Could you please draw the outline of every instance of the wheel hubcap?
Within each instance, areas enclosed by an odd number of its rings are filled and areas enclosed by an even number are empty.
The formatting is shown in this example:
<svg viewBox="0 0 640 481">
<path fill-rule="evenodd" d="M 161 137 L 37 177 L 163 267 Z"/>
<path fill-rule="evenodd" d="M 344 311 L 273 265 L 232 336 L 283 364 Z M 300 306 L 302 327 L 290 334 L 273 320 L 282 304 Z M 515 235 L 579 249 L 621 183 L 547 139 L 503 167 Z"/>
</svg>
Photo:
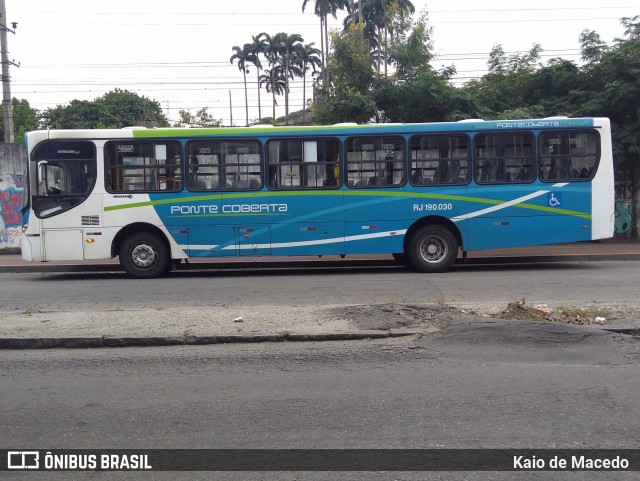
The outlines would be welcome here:
<svg viewBox="0 0 640 481">
<path fill-rule="evenodd" d="M 433 263 L 441 262 L 446 257 L 448 250 L 446 243 L 442 238 L 430 236 L 423 241 L 420 247 L 420 251 L 421 255 L 426 262 Z"/>
<path fill-rule="evenodd" d="M 157 259 L 157 252 L 152 245 L 146 244 L 140 244 L 135 246 L 131 253 L 131 259 L 133 264 L 137 267 L 143 269 L 147 269 L 151 267 L 156 263 Z"/>
</svg>

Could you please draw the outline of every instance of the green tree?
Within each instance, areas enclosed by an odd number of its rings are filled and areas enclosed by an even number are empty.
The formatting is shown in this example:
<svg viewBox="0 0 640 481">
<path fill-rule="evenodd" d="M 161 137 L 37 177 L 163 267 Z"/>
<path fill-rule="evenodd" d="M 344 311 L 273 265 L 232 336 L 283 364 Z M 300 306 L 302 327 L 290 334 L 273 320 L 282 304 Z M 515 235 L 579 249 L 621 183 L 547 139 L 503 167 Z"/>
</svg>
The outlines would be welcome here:
<svg viewBox="0 0 640 481">
<path fill-rule="evenodd" d="M 377 72 L 380 73 L 384 64 L 384 75 L 388 76 L 388 64 L 390 56 L 390 40 L 392 43 L 395 35 L 400 34 L 408 27 L 407 19 L 416 11 L 414 6 L 410 0 L 361 0 L 354 4 L 355 12 L 351 13 L 345 20 L 345 28 L 361 18 L 365 24 L 363 35 L 368 41 L 371 48 L 372 60 L 375 64 Z"/>
<path fill-rule="evenodd" d="M 14 97 L 12 100 L 12 109 L 14 133 L 14 143 L 23 143 L 25 133 L 39 128 L 39 116 L 37 110 L 32 108 L 26 99 L 18 99 Z M 0 115 L 0 141 L 4 141 L 4 128 L 3 117 Z"/>
<path fill-rule="evenodd" d="M 169 124 L 158 102 L 126 90 L 116 89 L 92 101 L 73 100 L 66 106 L 59 105 L 54 108 L 47 109 L 42 116 L 42 128 L 49 129 L 85 129 L 108 128 L 121 128 L 131 126 L 158 127 L 165 127 Z"/>
<path fill-rule="evenodd" d="M 420 71 L 429 67 L 429 63 L 433 58 L 433 44 L 431 38 L 433 32 L 432 28 L 428 27 L 428 19 L 425 13 L 418 21 L 408 23 L 402 27 L 403 32 L 392 39 L 389 55 L 389 60 L 394 64 L 396 71 L 395 75 L 397 79 L 408 79 L 414 76 Z M 405 32 L 409 31 L 408 36 Z"/>
<path fill-rule="evenodd" d="M 133 92 L 116 88 L 115 90 L 107 93 L 94 101 L 103 107 L 110 122 L 105 126 L 108 128 L 120 128 L 134 126 L 142 126 L 150 128 L 157 127 L 165 127 L 169 125 L 168 121 L 162 110 L 160 103 L 145 96 L 141 96 Z"/>
<path fill-rule="evenodd" d="M 480 79 L 469 82 L 464 89 L 469 96 L 476 98 L 481 107 L 481 117 L 486 118 L 500 118 L 514 111 L 530 104 L 527 94 L 531 88 L 531 81 L 533 73 L 540 67 L 540 55 L 542 50 L 540 44 L 534 44 L 529 52 L 521 54 L 506 55 L 501 45 L 497 45 L 492 48 L 487 64 L 490 71 Z"/>
<path fill-rule="evenodd" d="M 214 119 L 212 115 L 208 112 L 208 108 L 204 107 L 193 114 L 187 110 L 179 110 L 180 121 L 172 125 L 175 127 L 196 127 L 200 128 L 207 127 L 218 127 L 222 126 L 222 119 Z"/>
<path fill-rule="evenodd" d="M 96 100 L 92 101 L 80 100 L 72 100 L 68 105 L 64 106 L 59 105 L 54 108 L 47 109 L 43 115 L 43 124 L 46 129 L 94 129 L 115 128 L 115 120 L 102 103 Z"/>
<path fill-rule="evenodd" d="M 333 51 L 328 68 L 331 78 L 331 84 L 326 83 L 317 91 L 316 100 L 313 107 L 313 119 L 315 123 L 328 124 L 342 122 L 366 122 L 375 116 L 376 108 L 371 89 L 375 77 L 370 59 L 368 43 L 363 35 L 363 24 L 350 25 L 346 32 L 332 33 Z"/>
<path fill-rule="evenodd" d="M 596 63 L 602 61 L 604 55 L 608 48 L 607 44 L 602 40 L 597 32 L 584 29 L 579 36 L 579 42 L 581 46 L 581 59 L 588 64 Z"/>
</svg>

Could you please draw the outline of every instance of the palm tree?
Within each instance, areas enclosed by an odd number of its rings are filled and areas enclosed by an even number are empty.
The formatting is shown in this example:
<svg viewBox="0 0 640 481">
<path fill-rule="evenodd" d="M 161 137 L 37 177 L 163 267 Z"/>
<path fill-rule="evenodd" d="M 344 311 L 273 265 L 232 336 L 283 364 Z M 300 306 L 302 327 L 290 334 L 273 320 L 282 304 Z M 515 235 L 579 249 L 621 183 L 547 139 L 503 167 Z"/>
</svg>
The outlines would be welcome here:
<svg viewBox="0 0 640 481">
<path fill-rule="evenodd" d="M 256 68 L 257 73 L 258 89 L 258 102 L 259 114 L 258 119 L 262 119 L 261 108 L 261 98 L 260 94 L 261 90 L 259 82 L 260 78 L 260 72 L 263 68 L 260 59 L 260 54 L 266 54 L 266 50 L 268 46 L 268 42 L 266 38 L 269 35 L 265 33 L 261 33 L 256 36 L 252 36 L 251 50 L 252 56 L 251 61 Z"/>
<path fill-rule="evenodd" d="M 329 52 L 329 42 L 327 18 L 330 13 L 335 18 L 337 18 L 337 12 L 342 9 L 346 9 L 351 4 L 350 0 L 315 0 L 315 4 L 314 13 L 320 18 L 321 40 L 321 46 L 323 73 L 325 83 L 327 79 L 327 67 Z M 304 12 L 306 6 L 309 0 L 303 0 L 302 11 Z"/>
<path fill-rule="evenodd" d="M 275 108 L 277 104 L 275 95 L 281 95 L 285 90 L 286 83 L 283 75 L 282 68 L 278 66 L 275 66 L 270 69 L 266 69 L 263 74 L 259 78 L 259 87 L 265 86 L 267 92 L 272 94 L 273 100 L 273 113 L 272 115 L 274 123 L 276 118 L 275 112 Z"/>
<path fill-rule="evenodd" d="M 361 0 L 354 5 L 355 12 L 351 12 L 344 22 L 345 29 L 354 22 L 356 18 L 361 18 L 364 22 L 364 34 L 372 49 L 372 59 L 375 59 L 377 71 L 380 72 L 383 58 L 384 60 L 385 77 L 387 73 L 388 49 L 390 26 L 389 24 L 393 14 L 389 11 L 391 6 L 396 14 L 403 16 L 409 15 L 415 13 L 415 8 L 410 0 Z"/>
<path fill-rule="evenodd" d="M 285 124 L 288 125 L 289 101 L 289 79 L 293 79 L 297 76 L 302 76 L 302 71 L 300 67 L 300 58 L 304 49 L 303 40 L 302 36 L 298 34 L 289 34 L 283 32 L 276 34 L 277 42 L 278 61 L 282 68 L 283 74 L 285 81 Z"/>
<path fill-rule="evenodd" d="M 232 64 L 237 60 L 238 67 L 243 73 L 244 82 L 245 100 L 246 121 L 246 125 L 249 126 L 248 101 L 247 84 L 246 75 L 249 71 L 246 64 L 253 61 L 252 47 L 251 44 L 246 43 L 242 48 L 235 46 L 231 49 L 235 52 L 230 59 L 230 63 Z"/>
<path fill-rule="evenodd" d="M 316 71 L 316 67 L 321 67 L 321 59 L 318 55 L 322 52 L 317 48 L 313 47 L 314 43 L 313 42 L 303 46 L 300 52 L 298 59 L 302 73 L 303 83 L 303 122 L 306 122 L 306 107 L 307 103 L 306 98 L 306 74 L 310 69 L 314 72 Z"/>
</svg>

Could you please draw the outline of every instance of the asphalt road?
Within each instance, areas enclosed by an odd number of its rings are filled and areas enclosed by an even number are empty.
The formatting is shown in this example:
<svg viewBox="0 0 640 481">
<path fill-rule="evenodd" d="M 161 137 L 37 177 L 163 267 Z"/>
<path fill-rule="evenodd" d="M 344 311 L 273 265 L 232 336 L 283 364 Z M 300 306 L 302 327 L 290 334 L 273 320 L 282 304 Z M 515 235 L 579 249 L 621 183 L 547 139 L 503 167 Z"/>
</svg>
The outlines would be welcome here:
<svg viewBox="0 0 640 481">
<path fill-rule="evenodd" d="M 401 267 L 342 268 L 320 269 L 262 269 L 176 272 L 165 278 L 150 280 L 133 280 L 120 273 L 0 273 L 0 310 L 22 310 L 29 306 L 55 310 L 82 309 L 131 309 L 169 307 L 196 307 L 216 305 L 253 306 L 292 306 L 342 304 L 423 303 L 497 303 L 501 305 L 524 298 L 530 303 L 534 302 L 579 304 L 586 302 L 599 302 L 640 304 L 636 294 L 640 279 L 640 270 L 636 262 L 586 262 L 497 266 L 461 266 L 448 273 L 431 275 L 416 273 Z"/>
<path fill-rule="evenodd" d="M 456 321 L 443 335 L 373 341 L 200 346 L 136 349 L 0 351 L 0 448 L 263 448 L 640 448 L 636 419 L 640 414 L 640 342 L 637 337 L 567 325 L 473 319 Z M 428 276 L 393 267 L 352 269 L 178 272 L 165 279 L 135 281 L 118 274 L 0 274 L 0 302 L 3 310 L 20 310 L 30 305 L 54 309 L 93 308 L 98 316 L 101 309 L 227 304 L 269 306 L 292 306 L 326 304 L 492 302 L 503 304 L 524 297 L 531 301 L 639 304 L 634 294 L 640 275 L 635 263 L 600 262 L 499 267 L 460 267 L 447 274 Z M 227 473 L 178 473 L 118 474 L 117 479 L 281 479 L 285 480 L 368 479 L 516 479 L 567 480 L 636 479 L 637 473 L 526 473 Z M 115 479 L 113 473 L 74 474 L 73 479 Z M 69 473 L 49 473 L 41 479 L 70 479 Z M 37 475 L 2 473 L 4 479 L 23 479 Z"/>
<path fill-rule="evenodd" d="M 640 343 L 637 338 L 571 326 L 487 321 L 454 325 L 445 336 L 380 341 L 102 350 L 0 351 L 0 382 L 2 445 L 41 448 L 356 448 L 640 448 L 636 419 L 640 414 Z M 602 473 L 528 473 L 348 473 L 287 473 L 257 474 L 153 473 L 153 477 L 119 475 L 117 479 L 635 479 L 636 474 L 618 473 L 612 478 Z M 69 479 L 69 473 L 47 474 L 47 479 Z M 109 473 L 87 474 L 87 478 L 111 479 Z"/>
</svg>

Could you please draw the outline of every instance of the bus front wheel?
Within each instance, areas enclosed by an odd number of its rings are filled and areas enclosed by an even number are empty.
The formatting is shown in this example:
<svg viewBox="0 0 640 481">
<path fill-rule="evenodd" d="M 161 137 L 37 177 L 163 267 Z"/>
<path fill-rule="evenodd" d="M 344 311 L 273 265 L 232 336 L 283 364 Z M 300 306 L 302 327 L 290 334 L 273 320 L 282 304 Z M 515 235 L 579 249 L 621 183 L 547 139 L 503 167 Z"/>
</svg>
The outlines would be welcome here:
<svg viewBox="0 0 640 481">
<path fill-rule="evenodd" d="M 131 235 L 125 239 L 121 246 L 119 254 L 120 263 L 122 267 L 129 276 L 133 278 L 153 278 L 158 277 L 167 272 L 170 266 L 170 262 L 168 248 L 161 238 L 155 234 L 143 232 Z"/>
<path fill-rule="evenodd" d="M 449 229 L 438 225 L 432 225 L 421 228 L 413 234 L 409 242 L 408 249 L 408 255 L 412 265 L 419 271 L 431 273 L 447 271 L 453 264 L 457 258 L 458 244 L 456 237 Z"/>
</svg>

